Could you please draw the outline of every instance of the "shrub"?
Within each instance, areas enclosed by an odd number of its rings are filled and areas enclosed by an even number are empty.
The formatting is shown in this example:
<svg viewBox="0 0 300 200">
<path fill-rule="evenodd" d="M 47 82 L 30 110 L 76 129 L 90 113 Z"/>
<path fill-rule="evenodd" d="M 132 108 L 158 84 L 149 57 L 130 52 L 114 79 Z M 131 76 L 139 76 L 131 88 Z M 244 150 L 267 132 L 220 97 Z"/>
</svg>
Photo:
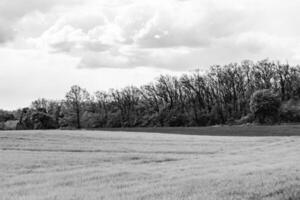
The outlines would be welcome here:
<svg viewBox="0 0 300 200">
<path fill-rule="evenodd" d="M 240 118 L 241 119 L 235 120 L 234 124 L 239 125 L 243 124 L 247 124 L 252 123 L 255 119 L 254 115 L 250 113 L 250 114 L 247 115 Z"/>
<path fill-rule="evenodd" d="M 255 92 L 254 92 L 252 96 L 251 95 L 250 106 L 251 112 L 253 113 L 257 122 L 262 123 L 272 124 L 278 121 L 279 117 L 279 110 L 281 102 L 280 103 L 280 98 L 270 90 L 259 90 Z"/>
<path fill-rule="evenodd" d="M 31 117 L 32 111 L 28 108 L 23 108 L 21 112 L 21 116 L 16 128 L 16 129 L 20 130 L 29 129 L 33 129 L 33 123 L 31 119 Z"/>
<path fill-rule="evenodd" d="M 101 121 L 99 119 L 99 114 L 86 111 L 85 111 L 81 117 L 82 125 L 83 128 L 97 128 L 101 127 Z"/>
<path fill-rule="evenodd" d="M 52 116 L 46 113 L 42 112 L 35 112 L 31 114 L 31 119 L 33 123 L 33 129 L 52 129 L 57 128 L 57 123 L 56 125 L 55 121 Z"/>
<path fill-rule="evenodd" d="M 30 110 L 30 109 L 27 108 L 22 110 L 22 116 L 19 121 L 17 125 L 16 124 L 16 129 L 22 130 L 23 129 L 53 129 L 58 127 L 58 125 L 55 121 L 52 116 L 44 112 Z"/>
<path fill-rule="evenodd" d="M 177 114 L 174 114 L 170 116 L 169 117 L 169 122 L 168 120 L 169 126 L 173 127 L 184 126 L 188 123 L 188 121 L 187 116 L 181 113 Z"/>
<path fill-rule="evenodd" d="M 300 100 L 296 99 L 290 99 L 290 100 L 283 102 L 280 109 L 280 119 L 285 122 L 300 122 Z"/>
<path fill-rule="evenodd" d="M 4 125 L 5 127 L 4 123 L 5 122 L 0 122 L 0 130 L 4 130 Z"/>
<path fill-rule="evenodd" d="M 9 120 L 14 120 L 15 119 L 14 115 L 8 112 L 0 110 L 0 122 L 5 122 Z"/>
<path fill-rule="evenodd" d="M 4 130 L 16 130 L 17 124 L 18 124 L 18 120 L 9 120 L 5 122 L 4 125 Z"/>
</svg>

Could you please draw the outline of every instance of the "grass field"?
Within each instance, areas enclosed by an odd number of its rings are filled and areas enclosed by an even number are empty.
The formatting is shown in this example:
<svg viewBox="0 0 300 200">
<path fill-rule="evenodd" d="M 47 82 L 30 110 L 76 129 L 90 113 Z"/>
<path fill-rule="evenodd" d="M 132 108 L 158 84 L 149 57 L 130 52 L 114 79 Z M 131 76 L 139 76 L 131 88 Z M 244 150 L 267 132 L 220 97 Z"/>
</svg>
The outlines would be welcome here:
<svg viewBox="0 0 300 200">
<path fill-rule="evenodd" d="M 215 199 L 237 199 L 300 200 L 300 137 L 296 136 L 286 137 L 242 137 L 220 136 L 205 136 L 132 132 L 86 131 L 56 131 L 16 131 L 0 132 L 0 200 L 34 200 L 38 199 L 53 200 L 74 200 L 123 199 L 128 200 L 141 199 L 198 199 L 208 200 Z M 276 133 L 297 133 L 300 129 L 296 126 L 277 126 Z M 234 133 L 245 129 L 240 127 L 219 127 L 219 132 L 232 130 Z M 273 128 L 259 127 L 255 129 L 257 134 L 265 135 L 267 131 L 271 132 Z"/>
</svg>

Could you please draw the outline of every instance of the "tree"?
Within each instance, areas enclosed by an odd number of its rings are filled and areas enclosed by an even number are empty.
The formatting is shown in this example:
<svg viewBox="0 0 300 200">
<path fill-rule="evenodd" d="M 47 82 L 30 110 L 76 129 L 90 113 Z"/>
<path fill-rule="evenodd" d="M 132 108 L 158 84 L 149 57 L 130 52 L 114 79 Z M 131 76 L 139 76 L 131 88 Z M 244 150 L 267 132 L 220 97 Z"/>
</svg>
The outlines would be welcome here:
<svg viewBox="0 0 300 200">
<path fill-rule="evenodd" d="M 58 124 L 57 124 L 52 116 L 46 112 L 45 113 L 45 109 L 41 108 L 36 109 L 38 110 L 28 108 L 24 108 L 22 111 L 19 121 L 17 125 L 17 129 L 53 129 L 58 128 Z"/>
<path fill-rule="evenodd" d="M 30 117 L 32 118 L 30 118 L 32 121 L 33 125 L 33 129 L 52 129 L 57 128 L 57 123 L 56 125 L 55 121 L 52 116 L 44 112 L 36 111 L 32 113 Z"/>
<path fill-rule="evenodd" d="M 253 93 L 253 94 L 250 101 L 250 106 L 251 110 L 254 115 L 256 120 L 260 123 L 273 123 L 277 121 L 278 120 L 279 110 L 281 102 L 280 103 L 280 98 L 270 90 L 265 89 L 263 90 L 259 90 Z"/>
<path fill-rule="evenodd" d="M 32 109 L 37 110 L 44 110 L 46 112 L 48 111 L 49 103 L 49 101 L 47 99 L 41 98 L 39 99 L 38 99 L 32 102 L 31 107 Z"/>
<path fill-rule="evenodd" d="M 110 98 L 108 94 L 109 93 L 107 93 L 103 91 L 98 91 L 95 93 L 96 107 L 96 111 L 99 115 L 100 126 L 103 127 L 107 124 L 108 114 L 108 106 L 110 102 Z"/>
<path fill-rule="evenodd" d="M 15 118 L 13 114 L 7 111 L 1 110 L 0 111 L 0 122 L 5 122 L 9 120 L 14 120 Z"/>
<path fill-rule="evenodd" d="M 17 125 L 17 129 L 24 130 L 29 129 L 33 129 L 34 125 L 31 119 L 32 111 L 30 108 L 23 108 L 21 112 L 21 113 L 18 124 Z"/>
<path fill-rule="evenodd" d="M 233 63 L 223 66 L 215 65 L 206 71 L 196 71 L 181 76 L 181 77 L 165 75 L 160 76 L 153 82 L 137 88 L 133 86 L 121 89 L 97 92 L 94 96 L 90 96 L 86 90 L 76 86 L 72 86 L 70 91 L 66 95 L 66 101 L 51 101 L 44 99 L 39 99 L 32 103 L 31 107 L 26 109 L 12 112 L 0 112 L 0 122 L 13 118 L 20 119 L 20 128 L 47 127 L 51 122 L 49 116 L 54 119 L 56 125 L 62 127 L 92 128 L 105 127 L 126 127 L 147 126 L 151 127 L 160 126 L 202 126 L 220 124 L 229 124 L 253 122 L 255 117 L 259 123 L 275 123 L 279 118 L 283 121 L 299 121 L 298 103 L 293 103 L 298 106 L 283 106 L 289 105 L 293 102 L 299 102 L 300 96 L 300 66 L 293 66 L 270 61 L 266 59 L 258 62 L 254 62 L 247 60 L 240 63 Z M 277 115 L 281 100 L 281 115 Z"/>
<path fill-rule="evenodd" d="M 76 127 L 79 129 L 81 128 L 81 123 L 80 118 L 84 108 L 84 102 L 88 100 L 90 96 L 88 92 L 84 89 L 79 86 L 75 85 L 73 86 L 72 86 L 70 90 L 66 95 L 66 103 L 69 109 L 70 114 L 76 117 L 75 118 Z"/>
</svg>

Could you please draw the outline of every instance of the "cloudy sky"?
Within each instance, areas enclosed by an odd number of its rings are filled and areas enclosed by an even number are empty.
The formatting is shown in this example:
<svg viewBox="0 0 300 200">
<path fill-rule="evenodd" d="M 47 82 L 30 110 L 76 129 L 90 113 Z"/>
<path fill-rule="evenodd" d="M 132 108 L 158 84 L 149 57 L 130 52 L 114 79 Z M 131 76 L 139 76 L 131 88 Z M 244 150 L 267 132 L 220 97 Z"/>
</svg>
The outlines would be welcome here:
<svg viewBox="0 0 300 200">
<path fill-rule="evenodd" d="M 152 0 L 0 0 L 0 108 L 13 109 L 29 105 L 31 101 L 41 97 L 56 99 L 62 98 L 71 85 L 78 84 L 92 92 L 112 88 L 119 88 L 129 85 L 140 85 L 151 81 L 160 74 L 172 74 L 177 75 L 197 68 L 204 69 L 213 64 L 225 64 L 231 62 L 239 62 L 245 59 L 258 60 L 268 58 L 291 63 L 300 63 L 300 19 L 299 14 L 300 4 L 299 0 Z"/>
</svg>

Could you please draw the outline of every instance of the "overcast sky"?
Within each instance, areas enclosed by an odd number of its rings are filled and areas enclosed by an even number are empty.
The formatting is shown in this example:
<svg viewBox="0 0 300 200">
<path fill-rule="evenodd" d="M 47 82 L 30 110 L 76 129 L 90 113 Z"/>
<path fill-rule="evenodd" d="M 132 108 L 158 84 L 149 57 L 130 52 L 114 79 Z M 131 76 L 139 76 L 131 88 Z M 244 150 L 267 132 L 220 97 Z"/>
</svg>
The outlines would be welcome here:
<svg viewBox="0 0 300 200">
<path fill-rule="evenodd" d="M 92 92 L 114 88 L 119 88 L 129 85 L 140 85 L 151 81 L 160 74 L 172 74 L 177 75 L 197 68 L 206 69 L 209 65 L 236 62 L 246 59 L 258 60 L 266 58 L 279 60 L 293 64 L 300 63 L 300 0 L 134 0 L 0 0 L 0 108 L 13 109 L 29 105 L 31 101 L 41 97 L 56 99 L 62 98 L 71 85 L 78 84 Z"/>
</svg>

